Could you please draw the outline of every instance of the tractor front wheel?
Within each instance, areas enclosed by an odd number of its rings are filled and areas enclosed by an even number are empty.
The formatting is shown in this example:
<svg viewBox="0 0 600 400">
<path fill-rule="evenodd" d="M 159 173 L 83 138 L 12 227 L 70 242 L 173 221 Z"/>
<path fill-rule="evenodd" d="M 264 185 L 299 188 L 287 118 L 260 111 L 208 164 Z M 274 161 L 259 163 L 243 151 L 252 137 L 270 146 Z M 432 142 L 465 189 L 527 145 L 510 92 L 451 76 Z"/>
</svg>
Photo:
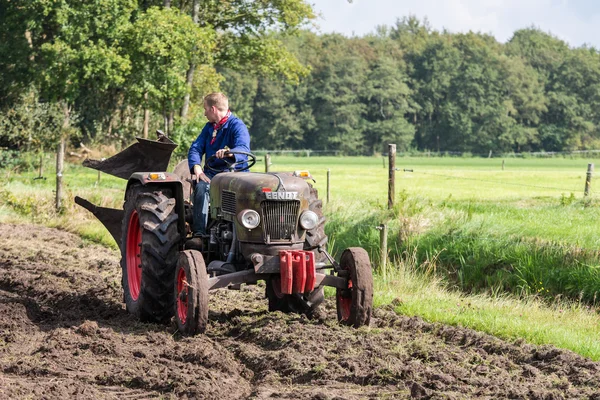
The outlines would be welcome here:
<svg viewBox="0 0 600 400">
<path fill-rule="evenodd" d="M 124 292 L 124 300 L 127 310 L 142 320 L 148 322 L 166 323 L 170 320 L 173 310 L 172 285 L 177 260 L 180 235 L 178 231 L 178 216 L 175 210 L 176 201 L 169 190 L 160 190 L 137 185 L 129 188 L 124 206 L 124 218 L 122 228 L 121 250 L 122 284 Z"/>
<path fill-rule="evenodd" d="M 180 253 L 175 275 L 174 296 L 175 294 L 175 318 L 178 330 L 185 335 L 192 335 L 205 332 L 208 321 L 208 302 L 209 298 L 208 289 L 208 277 L 204 260 L 200 252 L 193 250 L 186 250 Z"/>
<path fill-rule="evenodd" d="M 342 254 L 340 265 L 342 270 L 346 271 L 348 278 L 348 284 L 346 289 L 336 289 L 336 301 L 338 321 L 343 324 L 353 326 L 357 328 L 364 325 L 369 325 L 372 311 L 373 295 L 373 280 L 371 266 L 368 254 L 363 248 L 347 248 Z"/>
</svg>

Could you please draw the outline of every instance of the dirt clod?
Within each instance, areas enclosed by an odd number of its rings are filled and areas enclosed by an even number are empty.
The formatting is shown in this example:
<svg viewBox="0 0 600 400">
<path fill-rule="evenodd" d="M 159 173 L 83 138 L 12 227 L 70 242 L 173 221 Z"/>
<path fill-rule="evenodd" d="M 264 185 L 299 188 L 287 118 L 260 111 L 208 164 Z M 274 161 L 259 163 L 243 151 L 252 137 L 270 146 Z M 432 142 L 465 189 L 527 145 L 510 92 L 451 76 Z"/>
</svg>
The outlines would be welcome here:
<svg viewBox="0 0 600 400">
<path fill-rule="evenodd" d="M 207 334 L 183 338 L 172 325 L 141 324 L 128 314 L 123 307 L 118 253 L 84 242 L 76 236 L 59 230 L 36 226 L 0 224 L 0 389 L 0 398 L 84 398 L 107 399 L 129 398 L 272 399 L 409 399 L 520 398 L 543 399 L 586 398 L 599 399 L 600 364 L 552 346 L 533 346 L 520 341 L 512 343 L 468 329 L 429 323 L 419 318 L 395 315 L 391 306 L 374 310 L 370 329 L 355 329 L 337 324 L 334 301 L 327 299 L 317 318 L 268 312 L 264 285 L 248 286 L 239 291 L 220 290 L 211 292 Z"/>
</svg>

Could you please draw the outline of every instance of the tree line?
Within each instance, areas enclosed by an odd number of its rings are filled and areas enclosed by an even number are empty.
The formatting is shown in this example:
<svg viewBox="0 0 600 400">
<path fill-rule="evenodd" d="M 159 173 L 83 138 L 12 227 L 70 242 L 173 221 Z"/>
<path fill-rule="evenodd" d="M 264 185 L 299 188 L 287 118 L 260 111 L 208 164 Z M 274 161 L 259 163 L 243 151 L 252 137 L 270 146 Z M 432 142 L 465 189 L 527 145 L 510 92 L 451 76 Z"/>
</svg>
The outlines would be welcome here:
<svg viewBox="0 0 600 400">
<path fill-rule="evenodd" d="M 221 84 L 232 97 L 237 111 L 250 126 L 254 148 L 277 149 L 312 149 L 339 150 L 348 154 L 372 154 L 386 151 L 388 143 L 396 143 L 399 151 L 415 150 L 445 152 L 454 151 L 486 155 L 490 152 L 565 151 L 600 148 L 600 53 L 593 47 L 572 48 L 551 34 L 532 28 L 517 30 L 506 44 L 499 43 L 491 36 L 479 33 L 454 33 L 435 31 L 425 22 L 408 16 L 391 27 L 380 27 L 374 34 L 350 38 L 335 34 L 322 35 L 306 32 L 286 40 L 287 47 L 312 70 L 298 85 L 288 84 L 266 77 L 258 77 L 227 70 L 221 72 L 226 80 Z"/>
<path fill-rule="evenodd" d="M 147 136 L 150 129 L 162 128 L 186 149 L 204 124 L 202 97 L 209 91 L 222 90 L 230 97 L 231 109 L 248 124 L 254 149 L 309 149 L 368 155 L 384 152 L 388 143 L 396 143 L 398 150 L 460 151 L 470 153 L 579 150 L 599 148 L 600 100 L 600 53 L 593 47 L 573 48 L 551 34 L 532 27 L 516 31 L 507 43 L 498 43 L 492 36 L 479 33 L 452 33 L 432 29 L 428 22 L 412 17 L 399 18 L 394 26 L 380 26 L 372 34 L 352 38 L 337 34 L 318 34 L 302 29 L 315 15 L 310 5 L 302 0 L 253 1 L 175 0 L 98 0 L 93 2 L 32 0 L 27 2 L 0 0 L 0 146 L 33 149 L 51 145 L 60 137 L 68 136 L 72 142 L 129 144 L 135 136 Z"/>
<path fill-rule="evenodd" d="M 227 68 L 267 76 L 281 76 L 294 83 L 309 72 L 281 43 L 281 39 L 303 26 L 315 16 L 311 7 L 305 0 L 228 1 L 206 0 L 30 0 L 26 1 L 0 0 L 0 146 L 32 150 L 54 145 L 65 140 L 90 142 L 128 144 L 136 136 L 148 136 L 148 129 L 160 127 L 170 134 L 199 122 L 202 118 L 202 94 L 217 89 L 222 78 L 216 68 Z"/>
</svg>

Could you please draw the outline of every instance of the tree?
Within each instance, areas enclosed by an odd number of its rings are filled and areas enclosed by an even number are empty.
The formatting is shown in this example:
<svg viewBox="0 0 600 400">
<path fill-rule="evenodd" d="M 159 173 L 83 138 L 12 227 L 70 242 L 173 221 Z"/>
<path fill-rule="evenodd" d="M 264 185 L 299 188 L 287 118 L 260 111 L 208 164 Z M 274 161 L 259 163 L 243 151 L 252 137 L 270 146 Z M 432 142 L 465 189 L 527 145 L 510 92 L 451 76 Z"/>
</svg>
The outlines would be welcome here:
<svg viewBox="0 0 600 400">
<path fill-rule="evenodd" d="M 131 25 L 124 35 L 127 52 L 131 60 L 132 70 L 128 80 L 128 91 L 138 104 L 148 100 L 150 107 L 162 113 L 165 121 L 165 129 L 169 134 L 172 127 L 174 111 L 180 108 L 185 94 L 189 91 L 186 80 L 186 73 L 191 63 L 200 63 L 211 64 L 214 45 L 214 34 L 212 30 L 198 27 L 191 19 L 174 8 L 165 8 L 151 7 L 144 13 Z"/>
</svg>

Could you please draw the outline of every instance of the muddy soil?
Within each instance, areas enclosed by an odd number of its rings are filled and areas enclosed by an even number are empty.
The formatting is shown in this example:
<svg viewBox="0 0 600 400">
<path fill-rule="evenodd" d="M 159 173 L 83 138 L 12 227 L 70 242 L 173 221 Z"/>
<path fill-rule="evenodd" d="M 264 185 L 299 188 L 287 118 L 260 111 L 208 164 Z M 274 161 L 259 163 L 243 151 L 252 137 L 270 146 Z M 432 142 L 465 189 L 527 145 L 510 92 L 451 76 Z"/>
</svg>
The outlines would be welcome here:
<svg viewBox="0 0 600 400">
<path fill-rule="evenodd" d="M 409 398 L 435 399 L 494 398 L 533 399 L 600 398 L 600 364 L 563 350 L 508 342 L 467 329 L 428 323 L 418 318 L 399 316 L 385 308 L 376 309 L 369 330 L 337 326 L 334 301 L 327 300 L 319 318 L 310 321 L 301 316 L 267 312 L 263 285 L 251 286 L 239 291 L 218 290 L 210 293 L 210 322 L 206 334 L 191 338 L 181 337 L 172 326 L 141 324 L 128 315 L 123 307 L 118 254 L 108 249 L 84 242 L 77 236 L 58 230 L 36 226 L 0 224 L 0 398 L 76 398 L 121 399 L 125 398 L 278 399 L 328 399 Z"/>
</svg>

